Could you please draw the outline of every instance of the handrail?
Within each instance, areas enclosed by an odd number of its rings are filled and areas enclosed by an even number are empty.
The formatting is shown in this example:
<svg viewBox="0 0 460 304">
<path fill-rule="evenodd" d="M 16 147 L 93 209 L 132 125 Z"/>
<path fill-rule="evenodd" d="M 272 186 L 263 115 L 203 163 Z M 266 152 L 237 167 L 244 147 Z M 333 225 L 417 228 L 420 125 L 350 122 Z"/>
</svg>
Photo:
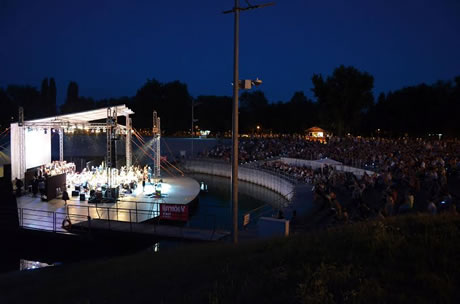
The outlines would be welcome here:
<svg viewBox="0 0 460 304">
<path fill-rule="evenodd" d="M 53 211 L 19 207 L 17 210 L 20 219 L 19 223 L 19 227 L 36 230 L 47 231 L 55 233 L 70 233 L 63 227 L 64 221 L 69 220 L 71 225 L 74 225 L 81 222 L 87 222 L 87 224 L 78 228 L 91 234 L 94 219 L 106 220 L 108 230 L 116 229 L 113 222 L 122 222 L 129 223 L 129 232 L 135 231 L 135 224 L 138 223 L 133 215 L 134 209 L 126 208 L 73 205 L 66 205 L 65 211 L 61 210 Z M 154 219 L 154 230 L 159 224 L 161 219 L 159 206 L 149 209 L 138 209 L 136 212 L 136 218 L 141 218 Z M 216 232 L 216 224 L 217 222 L 216 215 L 210 214 L 206 214 L 204 220 L 206 228 L 210 230 L 210 240 L 213 239 Z M 184 227 L 178 227 L 180 236 L 184 237 Z M 103 212 L 96 212 L 99 208 Z M 195 219 L 202 217 L 198 215 Z M 203 229 L 199 227 L 192 228 Z"/>
<path fill-rule="evenodd" d="M 30 229 L 38 230 L 51 231 L 57 233 L 68 233 L 68 231 L 61 227 L 59 221 L 64 219 L 68 216 L 75 218 L 84 217 L 79 214 L 69 214 L 65 212 L 52 211 L 27 208 L 18 208 L 19 218 L 19 227 Z"/>
</svg>

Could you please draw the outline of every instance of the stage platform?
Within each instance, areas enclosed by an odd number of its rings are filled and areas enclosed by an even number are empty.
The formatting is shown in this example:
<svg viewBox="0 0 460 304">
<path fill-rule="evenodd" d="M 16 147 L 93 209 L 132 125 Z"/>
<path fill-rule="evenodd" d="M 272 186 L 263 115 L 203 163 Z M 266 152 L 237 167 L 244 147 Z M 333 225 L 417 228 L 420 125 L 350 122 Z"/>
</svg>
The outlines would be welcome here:
<svg viewBox="0 0 460 304">
<path fill-rule="evenodd" d="M 119 203 L 126 202 L 151 203 L 155 202 L 169 204 L 188 204 L 194 200 L 199 194 L 200 190 L 200 186 L 196 180 L 188 177 L 167 177 L 161 178 L 162 182 L 162 198 L 155 198 L 151 196 L 155 191 L 154 185 L 148 182 L 144 188 L 140 184 L 132 194 L 127 194 L 119 198 Z"/>
<path fill-rule="evenodd" d="M 123 222 L 127 224 L 138 224 L 151 222 L 158 227 L 161 219 L 163 225 L 165 220 L 177 220 L 175 211 L 162 207 L 175 208 L 179 210 L 186 208 L 188 217 L 189 207 L 196 201 L 200 191 L 200 184 L 195 180 L 188 177 L 164 177 L 162 181 L 162 197 L 154 197 L 155 185 L 147 183 L 143 190 L 142 184 L 131 194 L 122 195 L 115 203 L 104 203 L 92 204 L 87 201 L 81 201 L 79 196 L 71 197 L 66 206 L 63 200 L 59 198 L 48 201 L 43 201 L 38 197 L 33 197 L 29 195 L 25 195 L 18 198 L 19 218 L 21 227 L 61 232 L 68 232 L 61 227 L 64 219 L 69 218 L 72 226 L 77 225 L 84 226 L 90 221 L 96 224 L 96 220 L 106 223 L 106 227 L 110 227 L 108 222 L 112 223 L 114 228 L 116 222 Z M 172 214 L 172 218 L 167 218 Z"/>
</svg>

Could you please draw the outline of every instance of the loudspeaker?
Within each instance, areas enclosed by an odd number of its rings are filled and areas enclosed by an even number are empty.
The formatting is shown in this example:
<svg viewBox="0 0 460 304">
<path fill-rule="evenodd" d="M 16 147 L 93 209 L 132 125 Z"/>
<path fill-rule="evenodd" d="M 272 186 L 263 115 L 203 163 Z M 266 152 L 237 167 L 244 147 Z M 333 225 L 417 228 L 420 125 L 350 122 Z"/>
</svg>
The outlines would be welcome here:
<svg viewBox="0 0 460 304">
<path fill-rule="evenodd" d="M 86 199 L 86 197 L 84 193 L 81 193 L 80 196 L 80 201 L 85 201 Z"/>
<path fill-rule="evenodd" d="M 72 191 L 72 194 L 70 195 L 75 196 L 79 196 L 79 191 Z"/>
</svg>

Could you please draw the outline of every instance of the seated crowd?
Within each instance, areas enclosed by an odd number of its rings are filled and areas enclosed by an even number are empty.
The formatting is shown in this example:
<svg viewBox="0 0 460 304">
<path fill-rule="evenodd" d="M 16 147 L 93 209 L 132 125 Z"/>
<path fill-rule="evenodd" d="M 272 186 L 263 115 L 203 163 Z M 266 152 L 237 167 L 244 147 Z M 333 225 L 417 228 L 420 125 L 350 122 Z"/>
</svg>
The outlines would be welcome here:
<svg viewBox="0 0 460 304">
<path fill-rule="evenodd" d="M 404 138 L 400 139 L 365 138 L 333 138 L 326 144 L 308 141 L 304 139 L 287 137 L 275 139 L 242 139 L 240 146 L 240 163 L 258 161 L 260 167 L 294 178 L 299 182 L 310 184 L 314 187 L 314 197 L 322 213 L 329 214 L 325 218 L 329 224 L 418 212 L 428 212 L 432 214 L 443 212 L 455 213 L 459 195 L 458 178 L 460 170 L 460 140 L 441 140 L 430 141 Z M 302 159 L 318 159 L 326 157 L 339 161 L 348 166 L 364 168 L 376 172 L 358 177 L 350 173 L 343 172 L 327 166 L 322 169 L 314 170 L 310 168 L 289 165 L 278 160 L 268 160 L 273 157 L 286 157 Z M 208 157 L 229 160 L 231 156 L 231 147 L 221 145 L 204 154 Z"/>
</svg>

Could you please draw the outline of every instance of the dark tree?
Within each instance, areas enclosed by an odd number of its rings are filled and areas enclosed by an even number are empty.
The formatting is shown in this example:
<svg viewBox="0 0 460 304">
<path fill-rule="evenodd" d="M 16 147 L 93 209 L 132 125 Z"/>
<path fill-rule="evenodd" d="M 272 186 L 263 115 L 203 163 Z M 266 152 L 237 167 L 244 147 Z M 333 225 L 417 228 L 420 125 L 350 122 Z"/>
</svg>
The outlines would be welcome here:
<svg viewBox="0 0 460 304">
<path fill-rule="evenodd" d="M 39 91 L 35 87 L 27 86 L 9 85 L 6 90 L 6 93 L 14 108 L 11 114 L 13 116 L 17 119 L 18 113 L 18 107 L 22 106 L 24 109 L 24 115 L 25 119 L 32 119 L 42 117 L 41 95 Z"/>
<path fill-rule="evenodd" d="M 56 115 L 56 99 L 57 93 L 56 84 L 54 78 L 50 78 L 49 83 L 48 92 L 49 90 L 48 98 L 49 96 L 48 102 L 49 110 L 48 110 L 50 115 L 52 116 Z"/>
<path fill-rule="evenodd" d="M 359 123 L 366 112 L 373 102 L 373 96 L 372 92 L 373 86 L 373 77 L 369 74 L 365 72 L 361 72 L 353 67 L 340 66 L 334 70 L 333 75 L 323 79 L 322 75 L 314 75 L 312 78 L 314 88 L 312 90 L 317 98 L 322 114 L 321 120 L 327 124 L 340 135 L 345 135 L 343 133 L 357 131 L 359 128 Z"/>
<path fill-rule="evenodd" d="M 132 108 L 135 113 L 133 120 L 135 127 L 140 128 L 152 128 L 153 121 L 152 114 L 154 109 L 153 102 L 155 100 L 161 99 L 162 93 L 162 84 L 153 78 L 152 80 L 148 80 L 137 92 L 133 100 Z M 161 121 L 163 123 L 163 116 Z"/>
<path fill-rule="evenodd" d="M 78 85 L 76 82 L 72 81 L 68 84 L 66 99 L 64 104 L 61 105 L 60 109 L 60 113 L 63 114 L 70 113 L 78 111 L 78 97 L 79 99 L 78 92 Z"/>
<path fill-rule="evenodd" d="M 158 109 L 160 117 L 164 116 L 164 120 L 162 117 L 162 127 L 165 132 L 172 134 L 182 131 L 187 130 L 191 124 L 191 104 L 192 98 L 189 94 L 187 87 L 187 85 L 178 81 L 173 81 L 163 85 L 163 94 L 161 100 L 154 100 L 154 109 Z"/>
<path fill-rule="evenodd" d="M 308 99 L 302 91 L 298 91 L 300 92 L 295 92 L 293 96 L 290 101 L 286 105 L 288 114 L 283 121 L 287 124 L 286 132 L 293 133 L 303 133 L 307 129 L 312 126 L 316 124 L 318 120 L 314 105 L 312 101 Z"/>
<path fill-rule="evenodd" d="M 67 91 L 67 95 L 66 102 L 68 102 L 71 104 L 76 103 L 78 102 L 79 92 L 78 84 L 76 82 L 72 81 L 71 81 L 68 86 Z"/>
<path fill-rule="evenodd" d="M 67 95 L 65 103 L 60 106 L 61 114 L 78 112 L 90 110 L 95 108 L 95 103 L 93 99 L 84 97 L 79 97 L 79 92 L 78 85 L 75 81 L 71 81 L 68 86 L 67 91 Z"/>
<path fill-rule="evenodd" d="M 152 114 L 155 109 L 161 119 L 162 130 L 168 134 L 174 134 L 180 131 L 184 131 L 190 128 L 191 122 L 191 97 L 188 92 L 187 86 L 179 81 L 175 81 L 163 84 L 154 79 L 147 81 L 142 88 L 138 90 L 136 96 L 134 97 L 132 106 L 135 113 L 135 127 L 152 128 Z"/>
<path fill-rule="evenodd" d="M 457 134 L 456 121 L 456 113 L 458 113 L 459 98 L 455 94 L 457 86 L 455 86 L 449 81 L 439 81 L 432 85 L 421 84 L 416 86 L 407 87 L 387 94 L 386 98 L 379 98 L 376 108 L 378 127 L 381 128 L 391 136 L 399 136 L 406 135 L 424 137 L 431 133 L 442 134 L 453 136 Z"/>
<path fill-rule="evenodd" d="M 13 103 L 7 94 L 7 92 L 2 88 L 0 88 L 0 103 L 2 106 L 2 111 L 0 111 L 0 128 L 4 128 L 9 126 L 9 125 L 13 120 L 17 119 L 17 113 L 15 114 L 18 110 Z"/>
<path fill-rule="evenodd" d="M 240 99 L 240 118 L 239 122 L 240 126 L 242 132 L 249 132 L 254 131 L 257 125 L 266 126 L 268 121 L 267 116 L 269 106 L 268 101 L 263 92 L 259 90 L 254 91 L 246 91 L 241 94 Z"/>
<path fill-rule="evenodd" d="M 44 78 L 42 81 L 40 94 L 41 94 L 41 107 L 40 113 L 36 113 L 39 114 L 41 116 L 49 116 L 49 112 L 48 114 L 49 108 L 49 104 L 48 106 L 49 98 L 49 85 L 48 78 Z"/>
<path fill-rule="evenodd" d="M 195 123 L 200 129 L 211 130 L 213 134 L 222 133 L 231 130 L 232 126 L 232 98 L 227 96 L 198 96 L 194 102 L 194 116 L 197 120 Z"/>
</svg>

